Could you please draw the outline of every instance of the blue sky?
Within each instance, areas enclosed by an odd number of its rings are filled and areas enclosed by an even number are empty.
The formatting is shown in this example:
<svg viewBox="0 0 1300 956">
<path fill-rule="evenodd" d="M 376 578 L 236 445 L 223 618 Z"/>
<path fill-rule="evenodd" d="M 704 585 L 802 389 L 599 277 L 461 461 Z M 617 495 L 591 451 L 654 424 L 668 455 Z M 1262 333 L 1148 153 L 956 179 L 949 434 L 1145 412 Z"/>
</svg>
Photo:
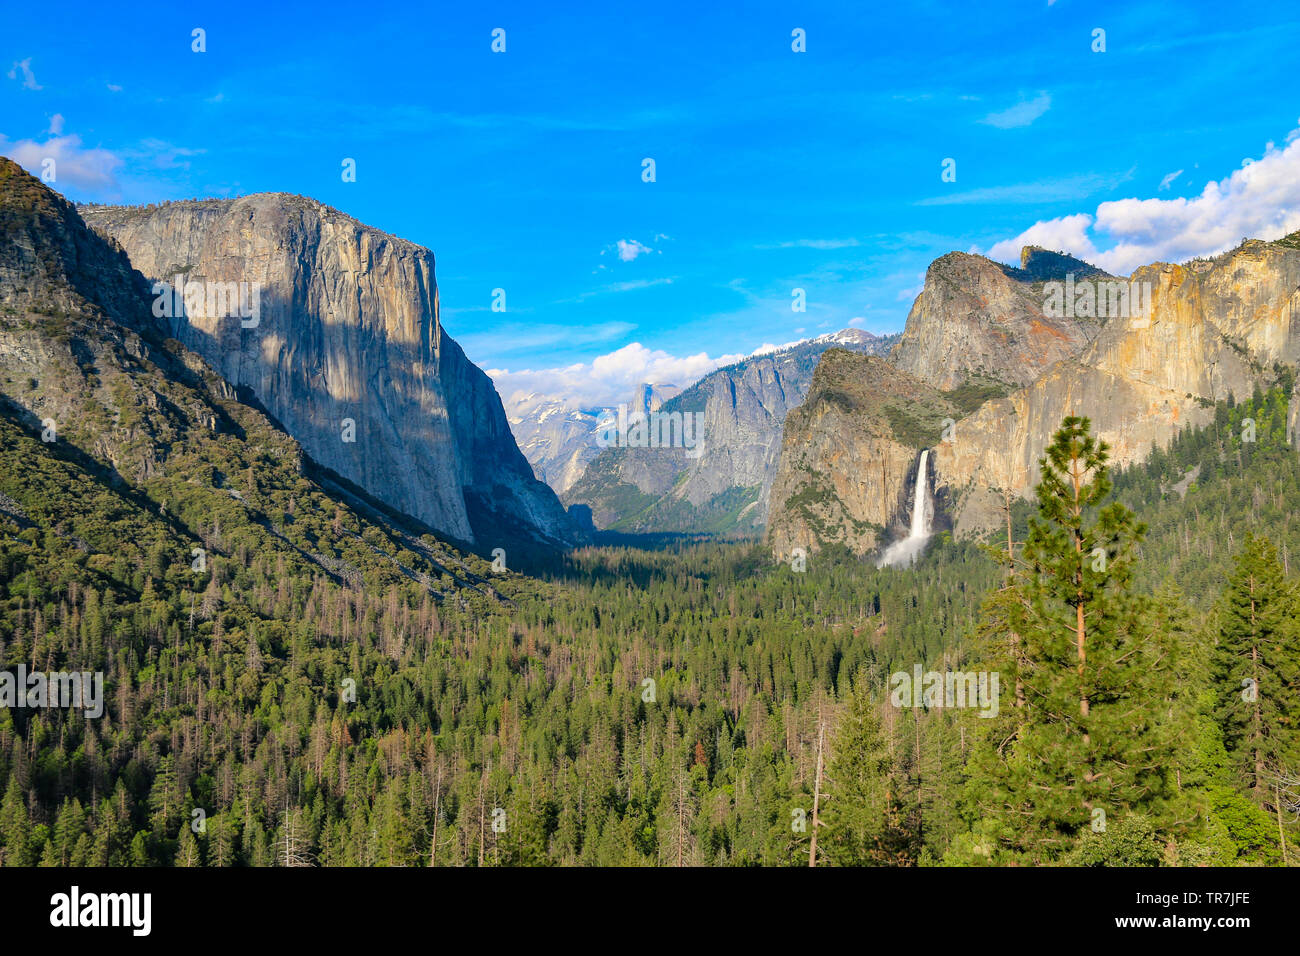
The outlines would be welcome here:
<svg viewBox="0 0 1300 956">
<path fill-rule="evenodd" d="M 1218 4 L 1036 2 L 968 4 L 657 3 L 642 5 L 468 4 L 408 13 L 379 4 L 200 4 L 178 13 L 168 5 L 61 3 L 58 30 L 41 7 L 10 5 L 0 46 L 0 150 L 37 169 L 42 155 L 59 157 L 57 188 L 74 200 L 136 202 L 277 190 L 309 195 L 436 252 L 444 325 L 480 366 L 496 370 L 503 396 L 514 387 L 566 387 L 590 402 L 634 379 L 686 380 L 727 357 L 853 325 L 877 332 L 900 331 L 929 261 L 955 248 L 1012 258 L 1024 236 L 1092 255 L 1117 272 L 1149 257 L 1185 258 L 1290 226 L 1300 205 L 1300 88 L 1293 65 L 1300 45 L 1300 10 L 1294 1 Z M 506 289 L 506 313 L 491 312 L 492 289 Z M 791 311 L 792 289 L 806 289 L 807 312 Z M 342 182 L 343 158 L 357 160 L 357 182 Z M 191 51 L 193 28 L 206 30 L 206 53 Z M 505 29 L 506 53 L 492 53 L 492 29 Z M 791 51 L 793 29 L 806 30 L 806 53 Z M 642 182 L 643 158 L 655 159 L 656 182 Z M 956 160 L 956 181 L 940 180 L 945 158 Z M 1095 28 L 1105 29 L 1105 53 L 1093 52 Z"/>
</svg>

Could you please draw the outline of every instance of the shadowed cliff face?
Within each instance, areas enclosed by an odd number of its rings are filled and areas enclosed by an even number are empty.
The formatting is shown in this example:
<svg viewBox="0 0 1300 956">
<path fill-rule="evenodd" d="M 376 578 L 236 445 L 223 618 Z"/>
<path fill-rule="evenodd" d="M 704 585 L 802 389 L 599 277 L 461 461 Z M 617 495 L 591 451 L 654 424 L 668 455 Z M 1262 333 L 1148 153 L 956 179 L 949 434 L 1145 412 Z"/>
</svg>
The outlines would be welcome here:
<svg viewBox="0 0 1300 956">
<path fill-rule="evenodd" d="M 581 478 L 565 492 L 565 500 L 590 506 L 596 526 L 631 531 L 707 531 L 752 534 L 766 524 L 770 489 L 776 474 L 787 413 L 805 401 L 819 357 L 831 347 L 873 354 L 884 353 L 891 341 L 853 328 L 811 340 L 789 349 L 753 357 L 714 371 L 662 405 L 665 411 L 701 415 L 702 448 L 688 455 L 682 448 L 606 448 L 588 464 Z"/>
<path fill-rule="evenodd" d="M 127 482 L 143 481 L 161 471 L 177 437 L 189 424 L 215 431 L 221 423 L 213 407 L 178 399 L 154 380 L 162 367 L 172 379 L 190 380 L 196 376 L 181 358 L 154 348 L 163 338 L 150 313 L 147 287 L 120 249 L 88 230 L 71 205 L 6 158 L 0 157 L 0 400 L 28 426 L 87 459 L 95 459 Z M 162 427 L 151 431 L 119 408 L 138 396 L 138 403 L 161 412 Z"/>
<path fill-rule="evenodd" d="M 316 468 L 297 442 L 260 410 L 238 398 L 235 388 L 198 355 L 167 335 L 166 323 L 153 316 L 150 286 L 115 242 L 89 229 L 72 205 L 10 161 L 0 156 L 0 442 L 5 453 L 0 513 L 24 529 L 48 521 L 48 540 L 74 546 L 89 578 L 130 590 L 131 576 L 112 571 L 125 546 L 139 558 L 151 551 L 148 582 L 203 571 L 193 563 L 197 553 L 208 567 L 209 581 L 249 561 L 269 561 L 285 573 L 359 587 L 363 581 L 418 581 L 436 601 L 467 587 L 495 597 L 480 559 L 468 560 L 410 519 L 379 514 L 380 507 Z M 143 536 L 123 541 L 122 528 Z"/>
<path fill-rule="evenodd" d="M 247 284 L 260 293 L 256 320 L 192 309 L 164 317 L 172 335 L 204 357 L 232 384 L 246 388 L 322 464 L 394 507 L 460 540 L 491 546 L 478 532 L 506 522 L 556 544 L 571 541 L 572 526 L 552 491 L 537 481 L 511 438 L 501 403 L 490 381 L 441 329 L 432 252 L 378 231 L 310 199 L 284 194 L 260 194 L 239 199 L 172 203 L 150 208 L 86 206 L 80 210 L 89 225 L 123 245 L 134 267 L 152 280 Z"/>
<path fill-rule="evenodd" d="M 1300 241 L 1291 237 L 1272 243 L 1250 241 L 1218 258 L 1179 265 L 1157 264 L 1138 269 L 1130 280 L 1150 285 L 1150 307 L 1147 316 L 1110 317 L 1075 330 L 1088 340 L 1065 356 L 1046 363 L 1042 356 L 1058 356 L 1060 338 L 1027 339 L 1033 381 L 1003 397 L 992 397 L 945 432 L 930 427 L 919 443 L 933 448 L 934 479 L 957 533 L 983 530 L 996 524 L 1005 492 L 1027 497 L 1038 480 L 1038 459 L 1065 415 L 1090 417 L 1094 432 L 1111 446 L 1111 462 L 1121 467 L 1141 460 L 1183 428 L 1212 420 L 1214 403 L 1233 395 L 1240 399 L 1274 380 L 1276 366 L 1300 364 Z M 779 559 L 794 545 L 814 550 L 822 543 L 841 540 L 862 553 L 875 546 L 878 526 L 900 520 L 899 492 L 911 461 L 898 453 L 899 428 L 884 432 L 872 403 L 884 403 L 891 389 L 871 388 L 868 368 L 845 373 L 863 392 L 855 410 L 837 410 L 818 394 L 787 420 L 785 447 L 772 495 L 771 548 Z M 1029 300 L 1021 289 L 1008 291 L 1006 272 L 1041 276 L 1065 267 L 1080 276 L 1075 260 L 1049 266 L 1033 255 L 1020 271 L 963 255 L 954 269 L 954 254 L 937 261 L 890 361 L 923 382 L 948 387 L 968 373 L 951 353 L 963 341 L 992 342 L 990 329 L 1008 325 L 1004 307 L 1024 319 Z M 804 519 L 798 505 L 820 500 L 821 525 Z M 870 478 L 867 462 L 876 462 L 884 477 Z M 846 462 L 859 474 L 856 484 L 845 478 Z M 972 314 L 971 303 L 1000 303 Z"/>
</svg>

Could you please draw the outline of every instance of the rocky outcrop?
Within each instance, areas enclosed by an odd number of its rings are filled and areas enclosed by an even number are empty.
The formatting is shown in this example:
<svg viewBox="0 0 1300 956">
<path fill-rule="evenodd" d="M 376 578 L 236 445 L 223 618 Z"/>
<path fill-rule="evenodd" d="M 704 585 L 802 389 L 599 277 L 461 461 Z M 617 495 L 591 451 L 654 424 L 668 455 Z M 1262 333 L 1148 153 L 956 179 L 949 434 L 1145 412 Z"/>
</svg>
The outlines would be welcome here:
<svg viewBox="0 0 1300 956">
<path fill-rule="evenodd" d="M 307 585 L 318 577 L 356 588 L 372 582 L 416 582 L 435 600 L 449 599 L 466 586 L 495 598 L 483 560 L 469 559 L 430 534 L 426 525 L 393 513 L 322 470 L 261 410 L 245 401 L 205 360 L 168 335 L 167 324 L 153 316 L 151 287 L 115 242 L 89 229 L 73 206 L 9 160 L 0 156 L 0 444 L 6 464 L 0 470 L 0 518 L 24 530 L 44 527 L 40 547 L 68 548 L 89 581 L 119 592 L 177 582 L 176 571 L 200 590 L 211 581 L 208 600 L 222 603 L 220 583 L 251 562 L 262 562 Z"/>
<path fill-rule="evenodd" d="M 125 248 L 133 266 L 150 279 L 170 283 L 180 275 L 185 288 L 239 289 L 257 305 L 243 313 L 210 299 L 198 307 L 165 308 L 179 303 L 160 285 L 159 309 L 172 335 L 202 356 L 229 382 L 248 391 L 320 463 L 388 504 L 457 539 L 486 546 L 482 530 L 508 525 L 557 544 L 573 540 L 574 528 L 551 490 L 536 480 L 513 441 L 501 403 L 488 377 L 470 362 L 441 327 L 432 252 L 366 226 L 332 208 L 302 197 L 276 193 L 226 200 L 179 202 L 144 208 L 87 206 L 80 209 L 87 223 Z"/>
<path fill-rule="evenodd" d="M 949 391 L 972 381 L 1001 383 L 1012 387 L 1027 385 L 1055 362 L 1076 356 L 1097 333 L 1100 323 L 1094 318 L 1052 317 L 1046 307 L 1045 280 L 1064 279 L 1068 273 L 1080 277 L 1105 274 L 1068 256 L 1027 247 L 1019 271 L 980 256 L 954 252 L 935 260 L 927 271 L 924 287 L 910 310 L 904 333 L 890 356 L 895 365 L 936 388 Z"/>
<path fill-rule="evenodd" d="M 865 354 L 886 352 L 894 340 L 851 328 L 718 369 L 662 405 L 661 412 L 699 415 L 703 449 L 663 448 L 608 448 L 594 459 L 563 499 L 590 507 L 597 527 L 631 531 L 700 531 L 754 533 L 766 524 L 769 493 L 776 474 L 787 413 L 804 403 L 818 359 L 830 348 L 849 349 Z"/>
<path fill-rule="evenodd" d="M 1039 369 L 1031 383 L 1002 397 L 992 396 L 932 441 L 934 483 L 956 533 L 978 532 L 995 524 L 1006 492 L 1027 497 L 1038 480 L 1038 459 L 1064 416 L 1077 414 L 1091 418 L 1094 432 L 1111 446 L 1111 461 L 1120 467 L 1139 461 L 1182 428 L 1212 420 L 1214 404 L 1231 396 L 1242 398 L 1275 381 L 1280 369 L 1300 364 L 1300 243 L 1295 236 L 1272 243 L 1251 241 L 1214 259 L 1142 267 L 1129 278 L 1148 290 L 1150 307 L 1141 315 L 1116 315 L 1099 320 L 1088 342 L 1075 353 L 1048 364 L 1032 356 L 1028 367 Z M 819 542 L 842 541 L 862 553 L 875 545 L 875 535 L 863 532 L 862 525 L 901 521 L 902 503 L 890 514 L 878 502 L 896 501 L 902 467 L 891 437 L 880 433 L 879 417 L 869 405 L 888 394 L 875 385 L 864 392 L 852 413 L 812 415 L 812 404 L 788 420 L 780 473 L 772 494 L 771 547 L 778 558 L 803 536 L 814 550 Z M 943 288 L 932 298 L 958 310 L 956 323 L 941 309 L 914 307 L 904 339 L 934 347 L 969 333 L 970 304 L 1003 285 L 992 264 L 973 265 L 965 272 L 982 292 Z M 800 469 L 812 472 L 835 501 L 822 505 L 823 526 L 800 520 L 793 507 L 800 499 L 790 483 Z M 967 374 L 937 353 L 910 362 L 926 374 L 925 382 L 949 385 Z M 861 470 L 865 462 L 894 462 L 881 481 L 863 475 L 856 486 L 835 469 Z M 1045 266 L 1027 253 L 1021 272 L 1051 275 L 1062 263 Z M 881 370 L 859 369 L 847 378 L 884 380 Z M 946 287 L 955 273 L 950 262 L 938 270 L 937 282 Z M 971 379 L 942 396 L 959 402 Z M 890 357 L 897 366 L 909 355 L 902 342 Z M 1034 339 L 1051 355 L 1057 338 Z M 1296 423 L 1300 400 L 1291 405 L 1291 422 Z"/>
<path fill-rule="evenodd" d="M 1038 480 L 1038 458 L 1063 417 L 1077 414 L 1091 418 L 1094 432 L 1111 446 L 1111 461 L 1119 467 L 1144 459 L 1155 445 L 1165 445 L 1179 429 L 1212 420 L 1214 403 L 1232 395 L 1242 399 L 1273 380 L 1275 365 L 1295 365 L 1300 356 L 1300 252 L 1268 243 L 1252 242 L 1215 259 L 1181 265 L 1157 264 L 1136 270 L 1133 281 L 1151 284 L 1151 316 L 1109 319 L 1097 338 L 1077 360 L 1059 363 L 1027 388 L 985 405 L 953 429 L 952 440 L 936 447 L 936 482 L 949 486 L 957 499 L 956 526 L 959 533 L 987 526 L 1000 498 L 989 491 L 1026 495 Z"/>
<path fill-rule="evenodd" d="M 0 401 L 49 443 L 60 442 L 104 463 L 127 482 L 144 480 L 161 470 L 177 428 L 194 422 L 216 429 L 218 417 L 210 407 L 172 400 L 162 383 L 132 381 L 127 372 L 161 364 L 182 378 L 191 374 L 175 358 L 149 346 L 163 337 L 150 312 L 147 287 L 122 250 L 88 230 L 71 205 L 9 160 L 0 156 Z M 171 433 L 149 433 L 136 422 L 111 413 L 123 388 L 144 393 L 143 405 L 167 410 Z"/>
<path fill-rule="evenodd" d="M 817 367 L 807 401 L 787 416 L 780 465 L 772 487 L 768 542 L 777 560 L 786 560 L 797 547 L 811 554 L 827 544 L 840 543 L 859 554 L 876 548 L 888 527 L 904 532 L 906 507 L 920 449 L 940 441 L 957 409 L 939 392 L 883 359 L 836 350 L 826 352 Z"/>
</svg>

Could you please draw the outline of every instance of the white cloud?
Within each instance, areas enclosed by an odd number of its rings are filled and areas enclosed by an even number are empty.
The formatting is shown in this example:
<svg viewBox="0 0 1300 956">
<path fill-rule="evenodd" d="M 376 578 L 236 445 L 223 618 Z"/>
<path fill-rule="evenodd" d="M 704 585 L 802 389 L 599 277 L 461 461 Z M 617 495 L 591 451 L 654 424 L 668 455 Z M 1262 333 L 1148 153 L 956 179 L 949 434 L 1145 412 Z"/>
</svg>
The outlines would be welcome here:
<svg viewBox="0 0 1300 956">
<path fill-rule="evenodd" d="M 22 78 L 22 85 L 24 89 L 39 90 L 44 89 L 36 80 L 30 66 L 32 58 L 29 57 L 21 61 L 15 61 L 7 75 L 11 79 L 18 79 L 21 72 Z"/>
<path fill-rule="evenodd" d="M 1132 170 L 1123 174 L 1109 175 L 1089 174 L 1038 181 L 981 188 L 953 193 L 946 193 L 917 201 L 916 205 L 925 206 L 955 205 L 977 203 L 996 203 L 1001 204 L 1020 203 L 1029 204 L 1078 200 L 1103 190 L 1113 188 L 1132 178 Z"/>
<path fill-rule="evenodd" d="M 1161 192 L 1169 189 L 1174 181 L 1180 177 L 1185 170 L 1179 169 L 1164 176 L 1161 181 L 1158 188 Z"/>
<path fill-rule="evenodd" d="M 658 248 L 662 242 L 672 241 L 672 237 L 662 233 L 656 233 L 648 245 L 637 239 L 620 239 L 600 251 L 599 255 L 603 257 L 612 252 L 622 262 L 631 262 L 641 256 L 653 253 L 659 255 L 663 254 L 662 249 Z M 596 271 L 604 269 L 605 265 L 600 265 Z"/>
<path fill-rule="evenodd" d="M 120 92 L 124 89 L 121 85 L 109 83 L 106 85 L 108 90 L 112 92 Z"/>
<path fill-rule="evenodd" d="M 771 244 L 758 245 L 754 248 L 762 250 L 797 248 L 805 248 L 819 250 L 833 250 L 856 247 L 860 245 L 859 240 L 852 238 L 845 239 L 802 239 Z"/>
<path fill-rule="evenodd" d="M 48 133 L 54 136 L 62 135 L 65 120 L 62 114 L 56 113 L 50 119 L 50 124 Z"/>
<path fill-rule="evenodd" d="M 1097 254 L 1088 235 L 1088 230 L 1094 218 L 1085 212 L 1036 223 L 1017 237 L 997 243 L 988 252 L 989 258 L 1018 263 L 1021 248 L 1026 245 L 1035 245 L 1046 249 L 1067 251 L 1093 262 Z M 1080 250 L 1088 249 L 1088 255 L 1083 255 Z"/>
<path fill-rule="evenodd" d="M 41 143 L 28 139 L 11 143 L 0 134 L 0 154 L 6 155 L 35 175 L 41 175 L 44 159 L 55 160 L 56 179 L 51 185 L 61 192 L 67 184 L 102 194 L 114 192 L 118 186 L 116 175 L 124 160 L 108 150 L 97 148 L 83 148 L 80 136 L 54 136 Z"/>
<path fill-rule="evenodd" d="M 1048 111 L 1051 105 L 1051 96 L 1044 91 L 1032 100 L 1022 101 L 1007 109 L 987 114 L 980 122 L 1001 129 L 1018 128 L 1028 126 Z"/>
<path fill-rule="evenodd" d="M 130 156 L 134 160 L 138 157 L 141 163 L 147 162 L 159 169 L 190 169 L 189 158 L 203 154 L 206 150 L 180 147 L 159 139 L 150 138 L 142 141 L 139 149 Z"/>
<path fill-rule="evenodd" d="M 654 250 L 635 239 L 629 240 L 619 239 L 615 245 L 619 259 L 624 262 L 629 262 L 634 260 L 640 255 L 649 253 Z"/>
<path fill-rule="evenodd" d="M 987 255 L 1005 262 L 1017 262 L 1022 245 L 1034 244 L 1073 254 L 1118 275 L 1127 275 L 1138 266 L 1157 261 L 1176 262 L 1219 254 L 1234 247 L 1243 238 L 1276 239 L 1300 229 L 1300 138 L 1293 131 L 1284 150 L 1268 143 L 1260 160 L 1246 159 L 1241 167 L 1222 180 L 1207 183 L 1200 195 L 1192 198 L 1150 199 L 1129 198 L 1101 203 L 1094 214 L 1081 213 L 1036 223 L 1016 237 L 993 244 Z"/>
<path fill-rule="evenodd" d="M 598 357 L 589 362 L 554 368 L 517 370 L 493 369 L 486 370 L 506 403 L 511 404 L 524 394 L 537 393 L 565 402 L 570 408 L 593 408 L 611 406 L 628 400 L 634 388 L 643 383 L 672 384 L 685 388 L 715 369 L 746 357 L 740 354 L 711 357 L 706 353 L 679 357 L 659 349 L 649 349 L 637 341 Z"/>
</svg>

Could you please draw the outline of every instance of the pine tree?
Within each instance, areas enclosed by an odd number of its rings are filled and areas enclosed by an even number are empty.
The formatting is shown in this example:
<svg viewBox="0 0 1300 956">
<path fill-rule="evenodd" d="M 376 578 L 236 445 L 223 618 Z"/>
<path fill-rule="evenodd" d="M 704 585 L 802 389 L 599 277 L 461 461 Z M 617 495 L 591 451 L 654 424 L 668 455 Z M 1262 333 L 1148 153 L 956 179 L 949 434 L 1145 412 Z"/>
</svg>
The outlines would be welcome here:
<svg viewBox="0 0 1300 956">
<path fill-rule="evenodd" d="M 996 838 L 1006 847 L 1041 863 L 1067 852 L 1083 832 L 1103 828 L 1117 816 L 1161 803 L 1170 788 L 1165 776 L 1172 750 L 1169 725 L 1162 719 L 1171 691 L 1172 648 L 1155 601 L 1136 595 L 1132 583 L 1136 548 L 1146 530 L 1127 507 L 1117 502 L 1102 504 L 1111 492 L 1107 445 L 1091 436 L 1088 418 L 1066 417 L 1040 461 L 1042 479 L 1036 490 L 1038 516 L 1031 519 L 1022 558 L 996 608 L 1017 638 L 1017 679 L 1023 686 L 1026 703 L 1007 718 L 1011 734 L 988 733 L 975 787 L 994 809 Z"/>
<path fill-rule="evenodd" d="M 904 808 L 899 793 L 901 779 L 877 710 L 877 703 L 865 672 L 860 672 L 849 697 L 847 708 L 839 719 L 832 744 L 833 754 L 824 784 L 825 790 L 825 829 L 821 837 L 824 857 L 836 866 L 903 865 L 915 858 L 915 834 L 907 825 L 916 821 Z"/>
<path fill-rule="evenodd" d="M 6 866 L 30 866 L 35 862 L 33 849 L 30 842 L 31 822 L 20 788 L 17 773 L 12 773 L 9 778 L 5 794 L 0 804 L 0 858 Z"/>
<path fill-rule="evenodd" d="M 176 854 L 173 862 L 176 867 L 197 867 L 203 864 L 199 846 L 192 829 L 188 826 L 183 826 L 181 832 Z"/>
<path fill-rule="evenodd" d="M 1217 608 L 1218 638 L 1213 660 L 1217 703 L 1216 714 L 1238 786 L 1247 791 L 1258 806 L 1271 810 L 1276 802 L 1274 780 L 1300 770 L 1300 702 L 1296 699 L 1300 689 L 1300 629 L 1295 618 L 1300 609 L 1294 587 L 1286 580 L 1275 546 L 1266 538 L 1248 533 Z"/>
</svg>

